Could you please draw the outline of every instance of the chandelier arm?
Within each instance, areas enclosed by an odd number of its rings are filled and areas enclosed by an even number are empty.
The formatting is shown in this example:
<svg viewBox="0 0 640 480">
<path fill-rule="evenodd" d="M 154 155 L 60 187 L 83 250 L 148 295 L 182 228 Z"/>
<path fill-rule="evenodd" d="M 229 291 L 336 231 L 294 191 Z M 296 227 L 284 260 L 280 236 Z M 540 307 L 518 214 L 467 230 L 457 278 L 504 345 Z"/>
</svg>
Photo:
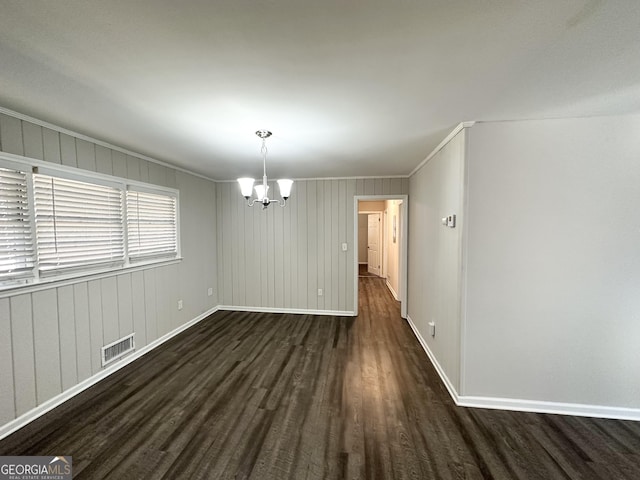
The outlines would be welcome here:
<svg viewBox="0 0 640 480">
<path fill-rule="evenodd" d="M 286 204 L 286 200 L 284 199 L 270 199 L 269 202 L 270 204 L 277 203 L 280 207 L 284 207 Z"/>
<path fill-rule="evenodd" d="M 247 206 L 252 207 L 256 205 L 265 206 L 264 202 L 260 200 L 259 202 L 257 198 L 253 198 L 249 200 L 247 200 Z M 285 207 L 286 205 L 286 200 L 284 199 L 269 199 L 267 205 L 267 206 L 271 204 L 276 203 L 281 207 Z"/>
</svg>

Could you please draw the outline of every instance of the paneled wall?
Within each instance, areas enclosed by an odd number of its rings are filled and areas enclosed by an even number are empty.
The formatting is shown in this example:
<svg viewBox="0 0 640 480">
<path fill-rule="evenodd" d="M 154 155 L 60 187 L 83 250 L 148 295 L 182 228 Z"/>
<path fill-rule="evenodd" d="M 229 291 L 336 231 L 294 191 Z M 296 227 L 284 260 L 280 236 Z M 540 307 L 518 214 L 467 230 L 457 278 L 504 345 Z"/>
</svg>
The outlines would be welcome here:
<svg viewBox="0 0 640 480">
<path fill-rule="evenodd" d="M 353 265 L 358 246 L 353 245 L 354 233 L 354 195 L 408 194 L 408 179 L 394 178 L 372 179 L 313 180 L 295 181 L 289 202 L 284 209 L 274 204 L 264 211 L 259 207 L 248 208 L 235 182 L 217 184 L 218 232 L 218 270 L 219 300 L 221 305 L 319 310 L 347 312 L 353 310 L 354 303 L 353 280 L 355 274 Z M 349 244 L 346 253 L 341 250 L 341 243 Z M 270 183 L 270 192 L 277 192 L 277 186 Z M 318 289 L 323 289 L 323 296 L 318 296 Z"/>
<path fill-rule="evenodd" d="M 461 319 L 462 232 L 465 224 L 463 205 L 465 154 L 465 130 L 463 129 L 443 147 L 420 169 L 410 178 L 409 239 L 408 314 L 417 329 L 455 389 L 459 390 L 461 343 L 460 339 Z M 441 218 L 456 213 L 456 229 L 442 225 Z M 435 322 L 435 337 L 429 334 L 429 322 Z"/>
<path fill-rule="evenodd" d="M 216 200 L 215 183 L 100 145 L 0 113 L 0 151 L 175 188 L 180 191 L 180 229 L 183 260 L 172 264 L 106 276 L 85 278 L 24 293 L 24 289 L 0 293 L 0 426 L 25 413 L 101 370 L 100 347 L 135 330 L 136 347 L 140 348 L 217 305 L 216 264 Z M 183 299 L 184 309 L 177 311 L 178 299 Z M 214 296 L 207 296 L 208 287 L 214 288 Z"/>
</svg>

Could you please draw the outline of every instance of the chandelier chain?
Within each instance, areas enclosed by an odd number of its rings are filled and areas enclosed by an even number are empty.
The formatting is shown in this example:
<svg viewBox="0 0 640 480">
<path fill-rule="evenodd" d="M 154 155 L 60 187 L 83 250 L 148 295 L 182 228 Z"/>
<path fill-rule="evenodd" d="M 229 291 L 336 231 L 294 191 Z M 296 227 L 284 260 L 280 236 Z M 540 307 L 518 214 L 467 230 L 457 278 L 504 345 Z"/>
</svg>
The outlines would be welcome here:
<svg viewBox="0 0 640 480">
<path fill-rule="evenodd" d="M 261 151 L 263 158 L 263 175 L 266 176 L 266 159 L 268 150 L 266 146 L 266 138 L 262 138 L 262 144 Z"/>
</svg>

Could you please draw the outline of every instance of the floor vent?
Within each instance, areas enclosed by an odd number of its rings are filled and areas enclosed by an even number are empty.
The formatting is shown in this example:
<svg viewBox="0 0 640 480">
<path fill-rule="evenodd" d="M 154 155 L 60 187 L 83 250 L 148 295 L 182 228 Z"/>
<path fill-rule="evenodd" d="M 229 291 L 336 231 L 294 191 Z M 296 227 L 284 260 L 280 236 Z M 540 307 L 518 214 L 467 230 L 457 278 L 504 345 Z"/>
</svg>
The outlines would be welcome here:
<svg viewBox="0 0 640 480">
<path fill-rule="evenodd" d="M 101 350 L 102 364 L 103 367 L 111 363 L 132 351 L 135 350 L 134 333 L 129 335 L 107 345 L 103 346 Z"/>
</svg>

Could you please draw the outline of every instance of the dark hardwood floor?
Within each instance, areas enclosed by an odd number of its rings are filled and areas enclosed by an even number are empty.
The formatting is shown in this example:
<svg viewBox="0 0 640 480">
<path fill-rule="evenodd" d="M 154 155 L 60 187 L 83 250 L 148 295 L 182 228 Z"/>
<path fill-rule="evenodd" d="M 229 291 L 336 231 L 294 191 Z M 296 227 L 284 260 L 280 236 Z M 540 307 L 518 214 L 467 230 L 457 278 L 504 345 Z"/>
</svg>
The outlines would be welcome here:
<svg viewBox="0 0 640 480">
<path fill-rule="evenodd" d="M 359 277 L 366 276 L 373 277 L 377 277 L 377 275 L 368 272 L 368 265 L 366 264 L 360 264 L 358 265 L 359 269 Z"/>
<path fill-rule="evenodd" d="M 399 307 L 378 277 L 361 278 L 360 317 L 354 318 L 227 312 L 219 312 L 51 412 L 0 442 L 0 455 L 73 455 L 75 478 L 94 479 L 210 479 L 227 478 L 282 479 L 384 478 L 445 479 L 640 479 L 640 422 L 620 421 L 461 408 L 455 406 L 407 324 L 399 316 Z"/>
</svg>

